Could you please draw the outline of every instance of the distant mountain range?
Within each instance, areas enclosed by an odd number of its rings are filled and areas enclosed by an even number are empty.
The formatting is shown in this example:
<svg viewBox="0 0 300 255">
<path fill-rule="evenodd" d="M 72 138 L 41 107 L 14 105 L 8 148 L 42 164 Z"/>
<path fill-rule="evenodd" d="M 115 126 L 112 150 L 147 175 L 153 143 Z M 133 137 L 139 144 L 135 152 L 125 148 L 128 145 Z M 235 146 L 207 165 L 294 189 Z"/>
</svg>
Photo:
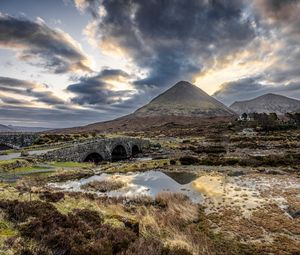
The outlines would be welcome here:
<svg viewBox="0 0 300 255">
<path fill-rule="evenodd" d="M 229 108 L 220 102 L 207 94 L 202 90 L 196 86 L 186 81 L 180 81 L 160 95 L 144 106 L 140 108 L 133 113 L 117 119 L 109 121 L 95 123 L 80 127 L 52 130 L 49 132 L 58 133 L 68 133 L 87 132 L 95 131 L 100 132 L 131 131 L 150 130 L 153 128 L 177 126 L 192 125 L 196 126 L 211 121 L 218 123 L 218 121 L 229 121 L 235 118 L 238 114 L 255 112 L 260 113 L 269 113 L 274 112 L 280 115 L 289 112 L 293 112 L 300 111 L 300 101 L 283 96 L 272 94 L 267 94 L 250 100 L 235 102 Z M 50 129 L 37 127 L 35 128 L 7 126 L 1 125 L 0 132 L 35 132 L 46 131 Z"/>
<path fill-rule="evenodd" d="M 152 100 L 152 101 L 131 114 L 114 120 L 90 124 L 86 126 L 63 129 L 53 130 L 50 132 L 61 133 L 84 132 L 88 131 L 111 132 L 115 131 L 140 130 L 148 130 L 154 127 L 185 125 L 203 124 L 206 121 L 219 118 L 220 119 L 234 118 L 237 114 L 231 109 L 212 97 L 196 86 L 186 81 L 182 81 L 177 83 L 172 87 Z"/>
<path fill-rule="evenodd" d="M 4 125 L 0 124 L 0 132 L 25 132 L 23 133 L 28 132 L 41 132 L 50 130 L 50 128 L 38 127 L 26 127 L 20 126 Z"/>
<path fill-rule="evenodd" d="M 255 98 L 250 100 L 234 102 L 230 107 L 234 111 L 239 114 L 256 112 L 257 113 L 275 113 L 279 115 L 283 115 L 288 112 L 300 112 L 300 101 L 298 100 L 275 94 L 270 93 Z"/>
</svg>

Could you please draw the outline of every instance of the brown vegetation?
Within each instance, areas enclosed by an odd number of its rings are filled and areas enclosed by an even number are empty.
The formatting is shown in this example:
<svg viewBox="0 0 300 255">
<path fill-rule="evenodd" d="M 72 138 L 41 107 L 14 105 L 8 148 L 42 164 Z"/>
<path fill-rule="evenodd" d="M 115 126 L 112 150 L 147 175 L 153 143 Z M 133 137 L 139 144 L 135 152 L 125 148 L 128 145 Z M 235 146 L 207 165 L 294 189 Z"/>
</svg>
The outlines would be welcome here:
<svg viewBox="0 0 300 255">
<path fill-rule="evenodd" d="M 121 181 L 115 180 L 105 180 L 101 181 L 93 181 L 80 186 L 83 189 L 102 192 L 107 192 L 120 189 L 121 188 L 125 186 L 125 183 Z"/>
</svg>

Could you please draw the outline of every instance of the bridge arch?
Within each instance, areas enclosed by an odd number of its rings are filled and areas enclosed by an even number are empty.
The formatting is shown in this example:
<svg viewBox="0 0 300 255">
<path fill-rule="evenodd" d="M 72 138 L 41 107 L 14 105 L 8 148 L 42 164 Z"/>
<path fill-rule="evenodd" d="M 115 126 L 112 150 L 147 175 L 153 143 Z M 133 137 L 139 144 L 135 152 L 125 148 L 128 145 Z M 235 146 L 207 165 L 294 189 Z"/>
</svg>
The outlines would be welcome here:
<svg viewBox="0 0 300 255">
<path fill-rule="evenodd" d="M 89 162 L 98 164 L 99 163 L 104 160 L 101 154 L 100 154 L 96 152 L 92 152 L 88 154 L 87 154 L 84 159 L 83 162 Z"/>
<path fill-rule="evenodd" d="M 141 153 L 141 151 L 140 147 L 136 144 L 134 144 L 131 149 L 131 152 L 132 156 L 136 156 L 137 154 Z"/>
<path fill-rule="evenodd" d="M 127 149 L 125 145 L 121 144 L 118 144 L 114 146 L 111 152 L 111 160 L 114 161 L 124 160 L 128 158 L 129 158 L 129 154 Z"/>
</svg>

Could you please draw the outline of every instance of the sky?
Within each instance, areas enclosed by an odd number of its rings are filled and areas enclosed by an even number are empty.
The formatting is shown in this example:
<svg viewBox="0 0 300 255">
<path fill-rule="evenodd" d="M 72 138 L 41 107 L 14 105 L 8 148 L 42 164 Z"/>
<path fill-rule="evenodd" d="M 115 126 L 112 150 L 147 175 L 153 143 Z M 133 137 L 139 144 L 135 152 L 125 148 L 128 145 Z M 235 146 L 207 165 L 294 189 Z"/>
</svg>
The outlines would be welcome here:
<svg viewBox="0 0 300 255">
<path fill-rule="evenodd" d="M 228 106 L 236 101 L 247 100 L 266 93 L 274 93 L 300 99 L 300 0 L 147 0 L 53 0 L 49 1 L 33 0 L 0 0 L 0 124 L 6 124 L 26 126 L 42 126 L 51 128 L 76 126 L 113 119 L 132 112 L 181 80 L 189 81 Z"/>
</svg>

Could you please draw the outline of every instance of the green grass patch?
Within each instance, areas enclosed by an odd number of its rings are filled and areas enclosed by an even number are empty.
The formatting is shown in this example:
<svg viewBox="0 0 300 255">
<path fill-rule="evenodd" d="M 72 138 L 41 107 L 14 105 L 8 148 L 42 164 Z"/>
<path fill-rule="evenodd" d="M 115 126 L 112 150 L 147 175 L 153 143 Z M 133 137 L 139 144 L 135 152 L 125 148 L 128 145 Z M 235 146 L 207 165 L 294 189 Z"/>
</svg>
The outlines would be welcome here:
<svg viewBox="0 0 300 255">
<path fill-rule="evenodd" d="M 13 170 L 14 173 L 27 172 L 29 172 L 41 170 L 48 170 L 46 169 L 53 170 L 46 166 L 26 166 L 24 167 L 17 168 Z"/>
<path fill-rule="evenodd" d="M 3 219 L 0 219 L 0 237 L 3 238 L 3 237 L 5 238 L 10 237 L 16 235 L 16 231 L 13 228 L 11 223 Z"/>
<path fill-rule="evenodd" d="M 19 168 L 27 166 L 31 165 L 30 164 L 27 160 L 21 159 L 12 159 L 8 160 L 1 160 L 0 163 L 0 172 L 7 172 L 13 169 Z"/>
<path fill-rule="evenodd" d="M 84 162 L 85 163 L 79 162 L 50 162 L 49 165 L 55 167 L 71 167 L 69 168 L 74 167 L 92 167 L 93 165 L 92 163 L 88 163 Z"/>
</svg>

